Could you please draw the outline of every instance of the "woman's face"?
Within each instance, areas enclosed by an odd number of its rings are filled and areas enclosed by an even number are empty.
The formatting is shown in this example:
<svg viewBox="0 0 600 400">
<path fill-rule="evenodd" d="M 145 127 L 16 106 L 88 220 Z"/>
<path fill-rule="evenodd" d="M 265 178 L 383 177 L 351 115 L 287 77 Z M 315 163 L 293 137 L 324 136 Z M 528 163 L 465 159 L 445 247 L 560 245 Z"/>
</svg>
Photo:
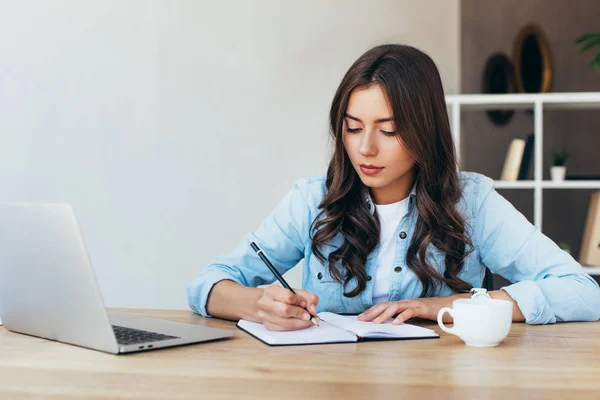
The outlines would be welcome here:
<svg viewBox="0 0 600 400">
<path fill-rule="evenodd" d="M 357 88 L 351 94 L 344 119 L 343 136 L 344 147 L 362 182 L 369 187 L 376 204 L 387 204 L 407 198 L 414 182 L 414 159 L 404 146 L 396 132 L 392 111 L 382 90 L 378 83 L 366 88 Z"/>
</svg>

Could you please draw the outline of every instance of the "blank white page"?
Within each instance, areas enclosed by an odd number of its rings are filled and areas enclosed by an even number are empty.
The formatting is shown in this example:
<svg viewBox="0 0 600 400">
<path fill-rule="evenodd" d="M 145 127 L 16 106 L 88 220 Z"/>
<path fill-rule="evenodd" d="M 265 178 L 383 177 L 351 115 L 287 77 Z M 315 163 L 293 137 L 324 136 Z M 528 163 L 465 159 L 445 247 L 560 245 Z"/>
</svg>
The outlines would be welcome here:
<svg viewBox="0 0 600 400">
<path fill-rule="evenodd" d="M 390 320 L 380 324 L 369 322 L 359 321 L 356 316 L 344 316 L 328 312 L 322 312 L 318 314 L 322 321 L 326 321 L 333 325 L 355 333 L 361 337 L 369 337 L 373 338 L 378 337 L 398 337 L 402 338 L 421 337 L 440 337 L 434 330 L 404 323 L 399 325 L 393 325 Z"/>
<path fill-rule="evenodd" d="M 358 338 L 355 334 L 346 331 L 331 325 L 327 322 L 321 321 L 319 325 L 304 329 L 292 331 L 270 331 L 265 328 L 263 324 L 252 322 L 245 320 L 239 320 L 238 326 L 267 343 L 273 345 L 304 344 L 333 343 L 331 342 L 356 342 Z"/>
</svg>

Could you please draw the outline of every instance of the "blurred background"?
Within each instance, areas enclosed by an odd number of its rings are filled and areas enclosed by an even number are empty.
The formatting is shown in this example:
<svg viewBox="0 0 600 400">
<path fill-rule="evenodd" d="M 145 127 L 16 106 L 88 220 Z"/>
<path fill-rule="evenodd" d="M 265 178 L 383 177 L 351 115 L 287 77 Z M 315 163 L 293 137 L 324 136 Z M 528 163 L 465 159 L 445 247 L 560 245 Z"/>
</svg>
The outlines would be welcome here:
<svg viewBox="0 0 600 400">
<path fill-rule="evenodd" d="M 68 202 L 74 207 L 107 307 L 186 309 L 185 285 L 218 254 L 232 250 L 246 232 L 255 230 L 299 178 L 325 172 L 330 152 L 327 119 L 331 99 L 346 70 L 365 51 L 378 44 L 397 43 L 413 45 L 431 56 L 440 70 L 446 95 L 485 92 L 483 77 L 491 55 L 502 51 L 510 56 L 521 28 L 535 22 L 545 33 L 553 64 L 552 91 L 569 92 L 600 91 L 600 76 L 573 42 L 584 33 L 599 31 L 600 2 L 593 0 L 496 0 L 297 1 L 254 0 L 224 1 L 113 0 L 93 1 L 62 0 L 0 0 L 0 189 L 0 201 Z M 533 132 L 533 117 L 526 112 L 516 113 L 506 125 L 494 125 L 483 110 L 462 115 L 461 167 L 498 179 L 510 140 Z M 544 115 L 544 151 L 550 153 L 568 139 L 570 154 L 569 174 L 600 174 L 598 155 L 600 144 L 598 111 L 555 111 Z M 544 231 L 555 241 L 568 242 L 575 253 L 579 248 L 590 190 L 562 191 L 544 196 Z M 502 193 L 532 220 L 532 194 L 506 189 Z M 287 276 L 293 287 L 301 284 L 301 268 L 294 268 Z"/>
</svg>

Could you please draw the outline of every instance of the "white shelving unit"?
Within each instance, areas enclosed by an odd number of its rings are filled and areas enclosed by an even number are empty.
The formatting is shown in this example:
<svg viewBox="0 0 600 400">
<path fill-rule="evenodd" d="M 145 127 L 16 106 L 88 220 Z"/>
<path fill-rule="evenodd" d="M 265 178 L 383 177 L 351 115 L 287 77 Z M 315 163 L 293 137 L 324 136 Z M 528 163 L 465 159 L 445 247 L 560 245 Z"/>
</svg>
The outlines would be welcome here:
<svg viewBox="0 0 600 400">
<path fill-rule="evenodd" d="M 473 110 L 524 109 L 533 109 L 534 113 L 534 180 L 526 181 L 496 181 L 496 187 L 500 189 L 533 189 L 534 203 L 534 224 L 542 230 L 542 202 L 544 189 L 600 189 L 600 181 L 574 181 L 556 182 L 543 180 L 543 114 L 545 109 L 600 109 L 600 92 L 583 92 L 581 93 L 554 93 L 532 94 L 482 94 L 450 95 L 446 96 L 446 102 L 450 110 L 453 136 L 456 144 L 459 159 L 460 161 L 461 125 L 461 112 Z M 600 267 L 584 267 L 589 274 L 600 275 Z"/>
</svg>

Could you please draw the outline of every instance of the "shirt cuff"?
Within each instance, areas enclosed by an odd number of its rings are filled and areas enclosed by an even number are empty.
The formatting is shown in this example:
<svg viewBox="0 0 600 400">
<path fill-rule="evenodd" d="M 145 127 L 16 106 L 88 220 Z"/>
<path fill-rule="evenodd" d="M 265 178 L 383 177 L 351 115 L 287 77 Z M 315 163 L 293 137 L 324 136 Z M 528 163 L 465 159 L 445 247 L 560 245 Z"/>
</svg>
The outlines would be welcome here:
<svg viewBox="0 0 600 400">
<path fill-rule="evenodd" d="M 206 312 L 206 305 L 210 292 L 215 284 L 223 280 L 230 280 L 235 282 L 241 284 L 239 281 L 229 274 L 220 270 L 213 270 L 200 273 L 187 287 L 186 290 L 189 307 L 195 312 L 205 317 L 213 317 Z"/>
<path fill-rule="evenodd" d="M 511 296 L 516 302 L 521 312 L 524 315 L 526 324 L 539 324 L 556 323 L 556 318 L 549 306 L 542 290 L 534 281 L 521 281 L 511 285 L 500 288 Z"/>
</svg>

